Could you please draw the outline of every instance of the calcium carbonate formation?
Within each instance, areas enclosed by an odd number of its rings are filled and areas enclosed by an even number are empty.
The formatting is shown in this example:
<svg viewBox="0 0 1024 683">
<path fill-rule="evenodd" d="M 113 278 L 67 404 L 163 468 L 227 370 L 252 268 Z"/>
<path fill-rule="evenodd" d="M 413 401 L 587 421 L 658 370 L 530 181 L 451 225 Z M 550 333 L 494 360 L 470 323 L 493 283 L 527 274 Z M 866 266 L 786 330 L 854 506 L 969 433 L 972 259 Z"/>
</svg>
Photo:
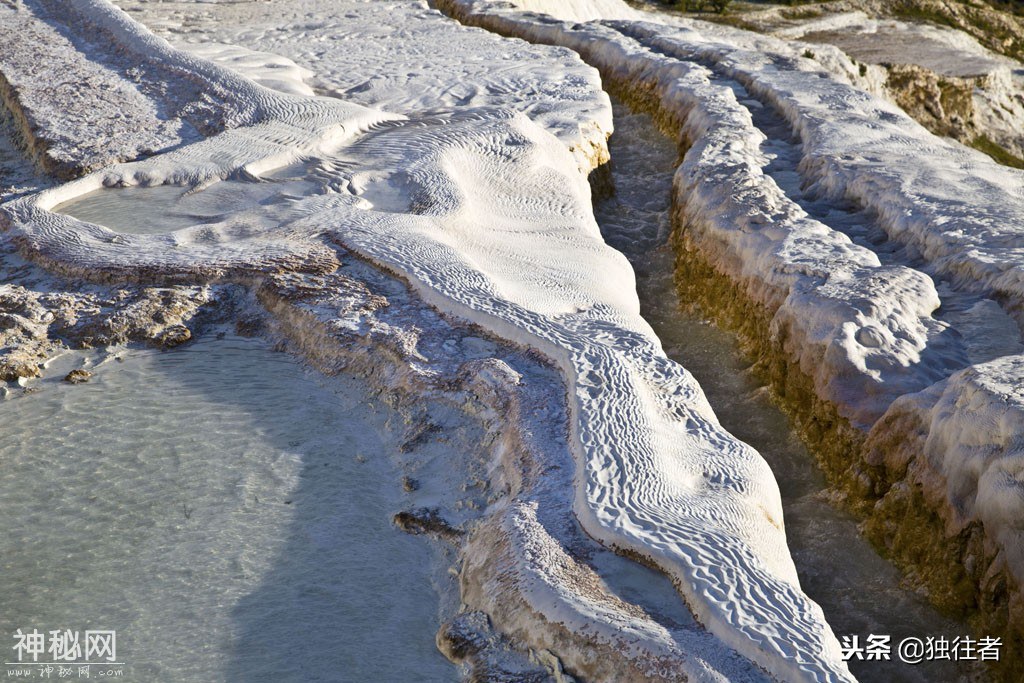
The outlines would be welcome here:
<svg viewBox="0 0 1024 683">
<path fill-rule="evenodd" d="M 857 67 L 841 53 L 693 22 L 658 19 L 613 0 L 499 2 L 448 0 L 435 3 L 469 29 L 418 3 L 333 2 L 323 12 L 338 23 L 251 35 L 256 51 L 213 41 L 171 46 L 105 0 L 34 0 L 0 10 L 0 20 L 22 27 L 22 41 L 0 65 L 3 97 L 41 166 L 76 179 L 2 205 L 0 220 L 24 254 L 57 272 L 96 279 L 249 283 L 295 275 L 326 297 L 343 250 L 407 282 L 421 301 L 508 344 L 534 350 L 556 369 L 566 392 L 565 433 L 551 434 L 517 371 L 498 358 L 476 364 L 455 383 L 480 397 L 508 427 L 493 456 L 505 495 L 492 502 L 463 545 L 462 600 L 526 647 L 552 654 L 567 670 L 595 680 L 744 680 L 853 681 L 820 608 L 802 592 L 787 548 L 778 487 L 760 455 L 722 429 L 692 375 L 668 358 L 640 313 L 633 273 L 624 257 L 605 245 L 593 216 L 587 175 L 607 161 L 612 109 L 598 77 L 678 137 L 685 155 L 674 179 L 676 238 L 693 263 L 735 288 L 761 325 L 766 347 L 801 377 L 817 416 L 833 418 L 871 467 L 865 486 L 882 499 L 920 481 L 928 506 L 943 524 L 985 529 L 968 573 L 1006 577 L 1018 597 L 1024 492 L 1016 452 L 1024 398 L 1018 385 L 1023 287 L 1020 230 L 1024 176 L 925 131 L 894 106 L 856 89 Z M 668 575 L 696 622 L 673 627 L 610 595 L 572 553 L 580 534 Z M 202 220 L 166 234 L 126 234 L 61 213 L 59 208 L 94 192 L 176 186 Z M 114 98 L 86 90 L 84 103 L 45 87 L 23 50 L 45 38 L 54 64 L 115 88 Z M 84 125 L 111 138 L 102 145 L 63 125 L 65 110 L 91 112 Z M 263 298 L 280 316 L 296 316 L 290 297 L 264 285 Z M 921 443 L 893 450 L 885 439 L 912 422 Z M 415 339 L 403 338 L 401 363 L 419 364 Z M 51 33 L 55 14 L 80 41 Z M 276 52 L 310 56 L 312 71 Z M 328 305 L 314 312 L 319 325 L 331 317 Z"/>
</svg>

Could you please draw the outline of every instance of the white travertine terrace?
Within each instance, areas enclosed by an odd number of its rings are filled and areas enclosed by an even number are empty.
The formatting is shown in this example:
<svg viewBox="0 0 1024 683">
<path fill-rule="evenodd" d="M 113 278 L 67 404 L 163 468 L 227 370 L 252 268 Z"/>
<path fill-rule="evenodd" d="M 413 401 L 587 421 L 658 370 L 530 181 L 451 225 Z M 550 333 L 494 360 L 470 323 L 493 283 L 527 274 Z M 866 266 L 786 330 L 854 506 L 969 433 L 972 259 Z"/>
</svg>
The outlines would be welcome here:
<svg viewBox="0 0 1024 683">
<path fill-rule="evenodd" d="M 920 454 L 892 453 L 890 467 L 907 469 L 963 525 L 980 520 L 1011 576 L 1020 581 L 1024 492 L 1017 451 L 1021 422 L 1019 323 L 1024 309 L 1023 175 L 925 131 L 895 107 L 852 87 L 854 67 L 834 51 L 812 60 L 784 41 L 684 22 L 658 22 L 613 0 L 492 2 L 457 0 L 436 3 L 462 21 L 560 48 L 534 48 L 457 26 L 417 3 L 349 3 L 353 27 L 333 26 L 315 41 L 257 36 L 259 50 L 295 49 L 287 61 L 222 46 L 179 51 L 102 0 L 80 0 L 69 5 L 130 58 L 216 92 L 223 132 L 142 161 L 114 165 L 67 184 L 3 205 L 3 220 L 27 253 L 56 269 L 81 275 L 204 281 L 286 270 L 329 272 L 335 265 L 334 244 L 343 246 L 407 280 L 424 302 L 552 359 L 566 383 L 574 473 L 571 515 L 591 538 L 667 573 L 713 641 L 695 645 L 650 622 L 632 621 L 581 594 L 537 517 L 556 496 L 537 495 L 542 483 L 495 513 L 496 522 L 471 540 L 477 560 L 467 592 L 491 608 L 498 627 L 527 637 L 539 624 L 571 633 L 558 655 L 571 668 L 596 667 L 593 647 L 621 658 L 601 675 L 758 679 L 759 666 L 780 680 L 852 680 L 821 610 L 801 592 L 786 545 L 778 488 L 761 457 L 722 429 L 692 376 L 667 358 L 639 311 L 632 271 L 623 257 L 606 246 L 593 219 L 586 173 L 608 158 L 603 139 L 611 129 L 610 108 L 594 72 L 564 48 L 575 51 L 629 99 L 652 110 L 687 143 L 676 178 L 677 213 L 688 244 L 764 310 L 788 360 L 810 379 L 815 394 L 858 430 L 883 429 L 905 414 L 928 428 Z M 124 235 L 51 211 L 57 204 L 105 187 L 175 184 L 199 194 L 223 180 L 272 182 L 280 169 L 303 176 L 316 189 L 266 209 L 270 224 L 241 215 L 160 235 Z M 341 37 L 317 73 L 301 62 L 303 41 L 314 44 Z M 396 40 L 375 27 L 383 7 L 392 7 L 409 33 Z M 289 76 L 270 90 L 230 69 L 232 65 L 260 80 L 260 68 L 275 64 Z M 365 46 L 376 40 L 394 40 L 392 62 L 380 64 Z M 515 383 L 514 375 L 491 367 L 482 383 Z M 461 33 L 472 56 L 436 38 Z M 514 66 L 532 54 L 549 61 L 535 71 Z M 503 49 L 516 56 L 505 65 L 485 61 Z M 431 64 L 420 74 L 410 67 L 417 59 Z M 493 596 L 526 606 L 518 613 Z M 532 90 L 528 82 L 565 85 Z"/>
<path fill-rule="evenodd" d="M 675 641 L 676 635 L 641 624 L 619 623 L 615 613 L 596 613 L 536 550 L 541 539 L 529 520 L 530 506 L 511 506 L 503 513 L 508 566 L 484 568 L 483 573 L 514 587 L 540 623 L 561 624 L 573 637 L 559 657 L 581 670 L 593 664 L 592 648 L 604 647 L 613 659 L 603 665 L 634 681 L 686 676 L 695 680 L 760 679 L 760 667 L 785 680 L 850 680 L 836 641 L 817 606 L 802 593 L 786 545 L 779 494 L 772 474 L 758 454 L 723 430 L 692 376 L 665 356 L 650 327 L 641 319 L 632 272 L 625 258 L 605 245 L 591 212 L 590 189 L 571 138 L 557 137 L 514 107 L 491 106 L 418 114 L 409 105 L 400 115 L 335 100 L 273 92 L 208 61 L 172 48 L 103 0 L 79 0 L 74 10 L 114 41 L 122 54 L 209 82 L 225 99 L 225 132 L 143 161 L 116 165 L 54 189 L 3 206 L 4 222 L 29 254 L 58 269 L 100 277 L 146 277 L 205 280 L 285 269 L 328 270 L 331 242 L 342 245 L 408 280 L 420 297 L 443 312 L 478 324 L 497 336 L 538 350 L 557 364 L 566 382 L 570 417 L 569 445 L 575 462 L 573 514 L 590 537 L 666 572 L 712 638 L 696 651 Z M 58 204 L 102 187 L 175 184 L 201 192 L 226 178 L 272 181 L 271 171 L 298 163 L 310 165 L 319 190 L 289 202 L 277 227 L 226 222 L 199 225 L 164 235 L 123 235 L 49 211 Z M 593 73 L 557 51 L 567 68 Z"/>
</svg>

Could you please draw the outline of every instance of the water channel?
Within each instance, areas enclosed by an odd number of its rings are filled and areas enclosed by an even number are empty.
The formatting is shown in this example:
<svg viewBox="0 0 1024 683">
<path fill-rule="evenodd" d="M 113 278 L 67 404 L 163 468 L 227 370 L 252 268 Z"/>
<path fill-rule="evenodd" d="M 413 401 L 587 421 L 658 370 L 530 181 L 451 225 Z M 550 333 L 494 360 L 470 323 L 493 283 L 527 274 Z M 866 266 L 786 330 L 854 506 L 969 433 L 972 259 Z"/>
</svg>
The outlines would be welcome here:
<svg viewBox="0 0 1024 683">
<path fill-rule="evenodd" d="M 942 616 L 921 596 L 901 585 L 900 574 L 859 535 L 856 521 L 831 503 L 824 477 L 783 412 L 772 402 L 768 391 L 755 377 L 734 336 L 684 309 L 674 282 L 672 247 L 666 243 L 670 230 L 671 179 L 678 162 L 676 146 L 658 131 L 649 116 L 635 113 L 615 102 L 615 133 L 610 142 L 615 195 L 594 205 L 605 239 L 629 257 L 636 271 L 643 315 L 659 336 L 667 354 L 695 375 L 723 425 L 739 438 L 754 446 L 770 464 L 781 490 L 788 541 L 804 591 L 821 606 L 837 637 L 857 635 L 863 644 L 869 634 L 889 635 L 894 645 L 904 638 L 966 635 L 965 627 Z M 967 679 L 968 675 L 949 662 L 931 662 L 910 666 L 894 658 L 890 661 L 851 661 L 851 670 L 860 680 L 899 683 L 952 683 Z"/>
</svg>

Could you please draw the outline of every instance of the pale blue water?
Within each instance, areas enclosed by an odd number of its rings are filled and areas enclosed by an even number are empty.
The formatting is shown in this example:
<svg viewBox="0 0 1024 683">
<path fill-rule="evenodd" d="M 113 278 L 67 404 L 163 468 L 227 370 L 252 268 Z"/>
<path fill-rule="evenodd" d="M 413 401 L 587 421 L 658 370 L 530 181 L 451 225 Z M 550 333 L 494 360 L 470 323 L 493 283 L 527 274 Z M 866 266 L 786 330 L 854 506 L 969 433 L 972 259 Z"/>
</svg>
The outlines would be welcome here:
<svg viewBox="0 0 1024 683">
<path fill-rule="evenodd" d="M 5 661 L 12 661 L 15 629 L 116 629 L 118 661 L 124 661 L 122 680 L 149 683 L 160 681 L 455 681 L 458 672 L 434 647 L 440 602 L 431 580 L 435 564 L 428 540 L 406 535 L 391 524 L 391 515 L 406 505 L 394 459 L 399 447 L 387 430 L 390 415 L 357 381 L 309 374 L 295 359 L 255 339 L 208 337 L 169 352 L 133 351 L 97 367 L 90 383 L 74 386 L 59 381 L 71 360 L 57 362 L 38 392 L 0 402 L 0 626 Z"/>
</svg>

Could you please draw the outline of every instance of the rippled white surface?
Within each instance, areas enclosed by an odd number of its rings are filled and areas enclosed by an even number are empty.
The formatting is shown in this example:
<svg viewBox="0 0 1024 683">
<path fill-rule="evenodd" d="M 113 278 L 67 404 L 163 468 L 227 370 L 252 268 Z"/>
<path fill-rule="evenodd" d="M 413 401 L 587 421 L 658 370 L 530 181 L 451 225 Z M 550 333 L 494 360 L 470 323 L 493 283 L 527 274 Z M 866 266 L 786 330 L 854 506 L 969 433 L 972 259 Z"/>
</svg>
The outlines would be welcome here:
<svg viewBox="0 0 1024 683">
<path fill-rule="evenodd" d="M 133 351 L 123 361 L 99 364 L 90 383 L 74 386 L 59 381 L 68 367 L 54 367 L 37 392 L 0 402 L 0 564 L 0 628 L 6 648 L 15 629 L 117 629 L 118 656 L 128 681 L 457 681 L 456 670 L 437 652 L 433 642 L 438 623 L 438 597 L 431 585 L 431 551 L 424 539 L 407 536 L 392 526 L 389 517 L 404 504 L 392 458 L 398 447 L 387 434 L 388 410 L 376 407 L 356 381 L 312 376 L 288 355 L 272 352 L 263 341 L 230 337 L 220 341 L 208 338 L 171 352 Z"/>
</svg>

